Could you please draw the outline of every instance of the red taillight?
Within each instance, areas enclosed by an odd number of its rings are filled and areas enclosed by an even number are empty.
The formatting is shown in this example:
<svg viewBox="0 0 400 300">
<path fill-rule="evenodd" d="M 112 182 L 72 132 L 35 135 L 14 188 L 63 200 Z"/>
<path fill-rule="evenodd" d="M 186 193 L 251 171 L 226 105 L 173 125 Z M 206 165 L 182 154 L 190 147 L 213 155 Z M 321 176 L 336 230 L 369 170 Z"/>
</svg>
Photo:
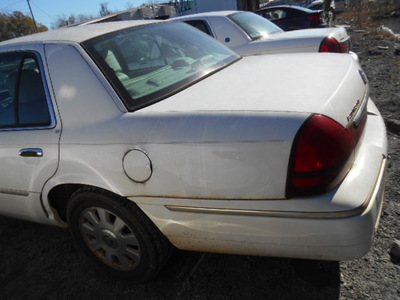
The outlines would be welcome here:
<svg viewBox="0 0 400 300">
<path fill-rule="evenodd" d="M 307 15 L 308 19 L 314 22 L 320 22 L 321 18 L 322 19 L 320 15 L 308 15 L 308 17 Z"/>
<path fill-rule="evenodd" d="M 322 41 L 320 45 L 319 52 L 328 52 L 345 53 L 349 52 L 349 45 L 348 41 L 344 42 L 339 42 L 335 39 L 331 37 L 327 37 Z"/>
<path fill-rule="evenodd" d="M 353 160 L 353 153 L 355 146 L 352 138 L 349 132 L 340 124 L 326 116 L 315 114 L 307 120 L 298 132 L 292 147 L 291 155 L 288 173 L 287 192 L 286 190 L 287 197 L 302 196 L 309 196 L 324 192 L 335 187 L 339 182 L 343 180 L 349 169 Z"/>
</svg>

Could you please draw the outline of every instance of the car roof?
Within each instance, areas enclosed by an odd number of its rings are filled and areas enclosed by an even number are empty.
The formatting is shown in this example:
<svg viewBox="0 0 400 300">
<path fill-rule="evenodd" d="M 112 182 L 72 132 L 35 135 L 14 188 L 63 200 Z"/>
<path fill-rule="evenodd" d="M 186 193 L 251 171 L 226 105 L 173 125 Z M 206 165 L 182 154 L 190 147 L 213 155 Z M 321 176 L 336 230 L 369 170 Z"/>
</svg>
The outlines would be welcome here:
<svg viewBox="0 0 400 300">
<path fill-rule="evenodd" d="M 176 20 L 189 18 L 194 17 L 203 17 L 218 16 L 222 16 L 224 17 L 235 13 L 242 12 L 244 11 L 232 10 L 226 10 L 224 11 L 214 11 L 199 13 L 195 14 L 185 15 L 177 17 L 176 17 L 170 19 Z"/>
<path fill-rule="evenodd" d="M 0 42 L 0 46 L 7 45 L 25 43 L 52 41 L 74 42 L 79 43 L 90 39 L 97 36 L 116 31 L 122 29 L 131 27 L 163 22 L 164 21 L 152 20 L 141 20 L 137 21 L 122 21 L 106 22 L 93 24 L 81 25 L 66 27 L 16 38 Z"/>
<path fill-rule="evenodd" d="M 258 10 L 257 11 L 271 10 L 281 8 L 287 8 L 296 10 L 300 10 L 306 12 L 316 12 L 314 11 L 304 7 L 292 5 L 279 5 L 275 6 L 275 5 L 273 6 L 269 6 L 261 8 Z"/>
</svg>

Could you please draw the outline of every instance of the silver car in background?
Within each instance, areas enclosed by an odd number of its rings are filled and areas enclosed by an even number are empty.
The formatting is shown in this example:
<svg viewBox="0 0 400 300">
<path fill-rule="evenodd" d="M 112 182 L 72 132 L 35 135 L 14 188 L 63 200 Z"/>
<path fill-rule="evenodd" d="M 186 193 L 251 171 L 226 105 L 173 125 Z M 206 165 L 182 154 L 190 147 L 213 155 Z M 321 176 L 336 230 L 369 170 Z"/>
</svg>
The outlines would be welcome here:
<svg viewBox="0 0 400 300">
<path fill-rule="evenodd" d="M 304 53 L 311 52 L 350 53 L 354 59 L 358 60 L 358 56 L 354 53 L 350 51 L 350 37 L 345 28 L 341 27 L 335 28 L 329 28 L 307 29 L 285 32 L 273 23 L 262 17 L 252 12 L 234 11 L 216 11 L 183 16 L 169 19 L 172 21 L 181 21 L 189 24 L 197 28 L 218 40 L 223 44 L 242 56 L 283 53 Z"/>
</svg>

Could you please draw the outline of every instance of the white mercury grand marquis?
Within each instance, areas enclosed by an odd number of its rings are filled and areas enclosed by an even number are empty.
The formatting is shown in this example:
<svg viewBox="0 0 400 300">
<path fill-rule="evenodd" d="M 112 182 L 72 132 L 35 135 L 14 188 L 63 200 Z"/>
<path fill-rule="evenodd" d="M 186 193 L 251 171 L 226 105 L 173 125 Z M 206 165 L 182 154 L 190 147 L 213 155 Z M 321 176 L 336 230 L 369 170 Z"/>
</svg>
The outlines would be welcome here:
<svg viewBox="0 0 400 300">
<path fill-rule="evenodd" d="M 350 51 L 350 37 L 344 27 L 303 29 L 286 32 L 270 21 L 252 12 L 236 11 L 214 11 L 171 18 L 170 21 L 181 21 L 193 26 L 213 37 L 237 53 L 242 56 L 272 54 L 310 52 L 322 52 L 347 53 L 351 55 L 354 59 L 358 60 L 358 56 L 354 52 Z"/>
<path fill-rule="evenodd" d="M 0 210 L 3 215 L 38 222 L 68 227 L 77 242 L 96 265 L 118 276 L 147 280 L 155 276 L 167 259 L 174 246 L 180 249 L 235 254 L 329 260 L 351 260 L 365 255 L 370 249 L 382 206 L 387 147 L 387 140 L 383 119 L 368 94 L 368 81 L 360 66 L 350 55 L 309 53 L 241 57 L 200 31 L 180 22 L 128 21 L 79 26 L 32 35 L 0 43 Z"/>
</svg>

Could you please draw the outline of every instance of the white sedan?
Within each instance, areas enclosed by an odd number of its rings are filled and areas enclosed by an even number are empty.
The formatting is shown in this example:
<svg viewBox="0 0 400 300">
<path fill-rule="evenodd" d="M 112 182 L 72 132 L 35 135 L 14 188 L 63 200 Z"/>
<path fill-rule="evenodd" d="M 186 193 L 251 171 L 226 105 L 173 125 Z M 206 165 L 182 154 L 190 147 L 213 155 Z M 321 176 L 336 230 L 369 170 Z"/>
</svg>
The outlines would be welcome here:
<svg viewBox="0 0 400 300">
<path fill-rule="evenodd" d="M 0 43 L 0 212 L 7 216 L 69 228 L 77 243 L 98 267 L 118 276 L 147 280 L 156 275 L 166 261 L 173 247 L 188 250 L 238 254 L 330 260 L 347 260 L 361 257 L 369 251 L 378 222 L 382 204 L 387 146 L 386 133 L 383 119 L 368 94 L 368 82 L 358 63 L 348 55 L 337 54 L 327 55 L 315 53 L 254 56 L 242 58 L 207 35 L 181 22 L 131 21 L 79 26 L 32 35 Z"/>
<path fill-rule="evenodd" d="M 169 19 L 172 21 L 180 21 L 185 22 L 197 28 L 213 37 L 242 56 L 279 53 L 308 52 L 326 52 L 349 53 L 358 61 L 357 55 L 349 50 L 350 46 L 350 37 L 347 33 L 346 29 L 342 27 L 332 28 L 307 29 L 285 32 L 273 23 L 262 17 L 252 12 L 234 11 L 216 11 L 183 16 Z"/>
</svg>

